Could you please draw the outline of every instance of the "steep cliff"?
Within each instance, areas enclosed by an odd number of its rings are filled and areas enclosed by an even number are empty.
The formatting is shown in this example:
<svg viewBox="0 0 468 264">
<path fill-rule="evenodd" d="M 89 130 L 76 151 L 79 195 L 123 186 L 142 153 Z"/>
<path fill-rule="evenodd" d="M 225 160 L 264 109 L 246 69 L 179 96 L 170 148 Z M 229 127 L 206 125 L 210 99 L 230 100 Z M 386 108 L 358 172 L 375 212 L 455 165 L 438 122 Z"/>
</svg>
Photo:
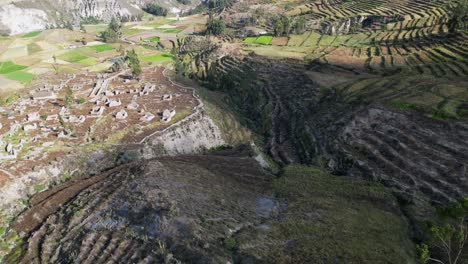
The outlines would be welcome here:
<svg viewBox="0 0 468 264">
<path fill-rule="evenodd" d="M 108 21 L 114 16 L 132 20 L 142 14 L 142 7 L 149 2 L 155 2 L 171 10 L 187 10 L 199 4 L 199 0 L 192 1 L 187 5 L 183 5 L 174 0 L 161 0 L 157 1 L 139 0 L 60 0 L 60 1 L 44 0 L 32 1 L 20 0 L 14 1 L 0 1 L 0 28 L 3 32 L 11 34 L 18 34 L 31 31 L 45 29 L 48 25 L 61 26 L 66 22 L 71 22 L 77 25 L 82 19 L 92 17 L 104 21 Z"/>
<path fill-rule="evenodd" d="M 215 124 L 212 119 L 202 112 L 198 112 L 181 122 L 176 126 L 170 128 L 161 133 L 159 133 L 148 139 L 148 143 L 158 149 L 162 150 L 163 154 L 173 155 L 182 154 L 199 153 L 204 150 L 220 146 L 226 143 L 220 130 Z"/>
</svg>

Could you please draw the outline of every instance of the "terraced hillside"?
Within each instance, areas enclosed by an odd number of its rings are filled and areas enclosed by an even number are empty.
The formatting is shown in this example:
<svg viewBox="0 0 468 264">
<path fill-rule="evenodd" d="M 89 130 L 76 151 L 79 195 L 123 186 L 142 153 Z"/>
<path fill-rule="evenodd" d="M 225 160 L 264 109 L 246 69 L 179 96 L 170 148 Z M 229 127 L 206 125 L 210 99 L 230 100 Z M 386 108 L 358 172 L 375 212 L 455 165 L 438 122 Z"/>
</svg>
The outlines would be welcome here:
<svg viewBox="0 0 468 264">
<path fill-rule="evenodd" d="M 414 245 L 410 242 L 406 222 L 397 208 L 395 199 L 380 186 L 366 185 L 359 181 L 333 177 L 322 171 L 298 166 L 289 168 L 284 178 L 272 182 L 272 178 L 265 174 L 254 160 L 237 153 L 226 153 L 227 156 L 186 156 L 159 158 L 147 161 L 130 163 L 93 177 L 74 180 L 33 197 L 30 208 L 17 219 L 13 228 L 24 237 L 6 259 L 6 263 L 159 263 L 226 263 L 235 261 L 252 263 L 281 263 L 282 259 L 299 263 L 325 259 L 336 260 L 345 259 L 360 262 L 364 260 L 386 261 L 401 263 L 411 262 L 414 258 Z M 273 192 L 282 193 L 279 200 L 272 197 Z M 330 230 L 329 225 L 341 226 L 339 230 Z M 288 242 L 291 237 L 295 239 L 294 246 Z M 354 214 L 355 210 L 366 213 Z"/>
<path fill-rule="evenodd" d="M 420 28 L 426 28 L 440 25 L 444 25 L 447 21 L 447 13 L 449 1 L 396 0 L 385 1 L 381 0 L 375 1 L 367 0 L 361 1 L 316 1 L 308 4 L 296 6 L 293 11 L 288 12 L 291 15 L 297 15 L 305 18 L 309 26 L 313 27 L 319 25 L 322 30 L 327 33 L 347 33 L 351 30 L 360 29 L 358 30 L 366 31 L 379 29 L 383 26 L 393 28 L 399 30 L 405 30 L 417 27 Z"/>
<path fill-rule="evenodd" d="M 339 174 L 359 176 L 381 182 L 390 187 L 406 199 L 426 199 L 439 202 L 447 202 L 468 195 L 468 189 L 464 169 L 467 165 L 468 135 L 467 115 L 468 95 L 466 74 L 449 72 L 449 62 L 443 61 L 439 65 L 430 63 L 419 65 L 423 69 L 444 69 L 445 75 L 407 69 L 396 71 L 387 69 L 377 72 L 364 67 L 360 69 L 353 64 L 335 63 L 326 60 L 330 55 L 308 62 L 289 59 L 278 60 L 252 54 L 220 56 L 214 63 L 213 56 L 220 51 L 214 51 L 197 57 L 199 62 L 186 65 L 186 71 L 192 72 L 206 86 L 226 93 L 228 103 L 237 109 L 247 125 L 259 134 L 264 136 L 264 147 L 278 163 L 285 164 L 299 162 L 307 164 L 320 164 Z M 334 51 L 338 49 L 330 46 L 322 49 Z M 464 61 L 454 65 L 466 65 Z M 464 40 L 464 35 L 455 38 Z"/>
<path fill-rule="evenodd" d="M 455 35 L 427 35 L 416 33 L 416 37 L 410 32 L 411 37 L 407 37 L 405 32 L 387 37 L 380 37 L 386 32 L 370 38 L 370 45 L 362 45 L 358 42 L 352 43 L 354 37 L 359 38 L 359 35 L 350 35 L 347 37 L 339 37 L 333 38 L 331 45 L 323 46 L 321 44 L 323 40 L 318 40 L 316 46 L 311 55 L 323 63 L 326 63 L 360 71 L 375 72 L 380 73 L 390 71 L 405 71 L 414 74 L 429 74 L 437 77 L 448 76 L 468 76 L 468 54 L 466 48 L 468 42 L 468 38 L 465 34 Z"/>
</svg>

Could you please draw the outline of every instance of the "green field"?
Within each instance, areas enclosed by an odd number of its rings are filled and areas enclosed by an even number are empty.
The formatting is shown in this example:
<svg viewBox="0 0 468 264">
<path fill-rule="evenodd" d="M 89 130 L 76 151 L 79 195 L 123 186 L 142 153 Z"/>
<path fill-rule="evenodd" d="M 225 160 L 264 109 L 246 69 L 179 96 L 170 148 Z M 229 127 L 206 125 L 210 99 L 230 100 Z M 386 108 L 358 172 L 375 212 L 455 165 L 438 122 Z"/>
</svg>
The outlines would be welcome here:
<svg viewBox="0 0 468 264">
<path fill-rule="evenodd" d="M 140 33 L 145 31 L 146 30 L 133 28 L 125 27 L 122 30 L 123 37 L 124 36 L 128 36 Z"/>
<path fill-rule="evenodd" d="M 147 61 L 156 62 L 161 61 L 170 60 L 172 59 L 172 55 L 168 53 L 158 53 L 153 55 L 142 57 L 143 60 Z"/>
<path fill-rule="evenodd" d="M 167 29 L 162 32 L 164 33 L 178 33 L 182 31 L 183 30 L 177 29 Z"/>
<path fill-rule="evenodd" d="M 106 51 L 113 50 L 113 47 L 111 45 L 107 44 L 103 44 L 99 45 L 91 46 L 89 47 L 93 49 L 97 52 L 95 53 L 98 53 Z"/>
<path fill-rule="evenodd" d="M 28 53 L 30 55 L 34 54 L 35 53 L 42 51 L 42 49 L 38 44 L 34 43 L 31 43 L 27 45 Z"/>
<path fill-rule="evenodd" d="M 35 37 L 41 34 L 43 32 L 39 31 L 33 31 L 35 32 L 31 32 L 23 35 L 22 38 L 30 38 Z"/>
<path fill-rule="evenodd" d="M 71 63 L 76 62 L 87 59 L 88 57 L 81 54 L 75 51 L 70 51 L 58 57 L 60 59 Z"/>
<path fill-rule="evenodd" d="M 98 24 L 96 25 L 84 25 L 85 28 L 87 32 L 93 34 L 97 34 L 101 32 L 106 30 L 107 26 L 108 25 L 102 24 Z"/>
<path fill-rule="evenodd" d="M 148 40 L 152 42 L 159 42 L 160 41 L 160 37 L 156 36 L 154 36 L 147 39 Z"/>
<path fill-rule="evenodd" d="M 90 58 L 88 56 L 88 58 L 81 60 L 78 61 L 79 64 L 87 65 L 88 66 L 92 66 L 97 64 L 98 63 L 94 60 L 96 59 Z"/>
<path fill-rule="evenodd" d="M 11 73 L 5 74 L 5 77 L 12 80 L 18 81 L 24 83 L 29 83 L 34 77 L 34 75 L 30 73 L 22 71 L 17 71 Z"/>
<path fill-rule="evenodd" d="M 249 37 L 247 38 L 242 42 L 246 43 L 257 44 L 266 45 L 270 44 L 270 43 L 273 38 L 272 36 L 260 36 L 258 37 Z"/>
<path fill-rule="evenodd" d="M 18 65 L 14 63 L 11 61 L 7 61 L 3 62 L 0 62 L 0 74 L 6 74 L 17 71 L 22 70 L 28 67 L 20 65 Z"/>
<path fill-rule="evenodd" d="M 242 42 L 247 43 L 255 43 L 255 42 L 257 38 L 255 37 L 248 37 Z"/>
</svg>

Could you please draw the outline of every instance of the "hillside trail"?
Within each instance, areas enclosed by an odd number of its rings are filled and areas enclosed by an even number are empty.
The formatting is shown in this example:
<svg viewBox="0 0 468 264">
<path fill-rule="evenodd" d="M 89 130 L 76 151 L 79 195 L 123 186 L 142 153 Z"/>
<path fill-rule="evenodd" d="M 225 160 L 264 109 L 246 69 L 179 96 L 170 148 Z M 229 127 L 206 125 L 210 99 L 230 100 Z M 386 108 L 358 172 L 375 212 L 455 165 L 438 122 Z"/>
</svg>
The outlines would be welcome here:
<svg viewBox="0 0 468 264">
<path fill-rule="evenodd" d="M 168 72 L 168 68 L 164 68 L 163 75 L 172 85 L 177 86 L 183 89 L 192 90 L 192 94 L 195 99 L 197 100 L 198 104 L 198 105 L 194 107 L 194 112 L 188 116 L 178 121 L 164 129 L 159 131 L 156 131 L 142 139 L 139 143 L 140 144 L 144 144 L 149 139 L 159 134 L 165 133 L 167 131 L 192 118 L 200 113 L 204 106 L 204 103 L 196 93 L 196 88 L 192 87 L 184 86 L 173 81 L 167 72 Z"/>
</svg>

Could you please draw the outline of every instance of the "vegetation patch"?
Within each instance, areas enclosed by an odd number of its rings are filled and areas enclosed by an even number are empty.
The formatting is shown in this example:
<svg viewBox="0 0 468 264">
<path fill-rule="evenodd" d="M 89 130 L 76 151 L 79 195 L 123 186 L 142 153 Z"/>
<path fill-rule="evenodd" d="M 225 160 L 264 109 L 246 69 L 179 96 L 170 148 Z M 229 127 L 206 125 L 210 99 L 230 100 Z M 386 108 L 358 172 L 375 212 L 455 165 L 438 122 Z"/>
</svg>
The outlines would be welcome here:
<svg viewBox="0 0 468 264">
<path fill-rule="evenodd" d="M 98 53 L 106 51 L 113 50 L 113 47 L 111 45 L 107 44 L 103 44 L 99 45 L 91 46 L 91 48 L 95 50 L 97 54 Z"/>
<path fill-rule="evenodd" d="M 179 29 L 167 29 L 162 32 L 164 33 L 179 33 L 183 30 Z"/>
<path fill-rule="evenodd" d="M 18 71 L 6 74 L 5 73 L 5 77 L 12 80 L 18 81 L 22 83 L 28 83 L 32 81 L 34 77 L 34 75 L 30 73 L 22 71 Z"/>
<path fill-rule="evenodd" d="M 167 53 L 160 53 L 152 55 L 143 57 L 142 59 L 146 61 L 156 62 L 161 61 L 171 60 L 173 56 L 171 54 Z"/>
<path fill-rule="evenodd" d="M 28 53 L 30 55 L 34 54 L 35 53 L 42 51 L 42 49 L 38 44 L 34 43 L 31 43 L 27 45 Z"/>
<path fill-rule="evenodd" d="M 253 37 L 249 37 L 244 40 L 244 43 L 250 43 L 254 44 L 269 45 L 273 38 L 273 36 L 265 35 L 266 36 Z"/>
<path fill-rule="evenodd" d="M 27 68 L 27 66 L 19 65 L 16 64 L 11 61 L 6 61 L 4 62 L 0 62 L 0 74 L 7 74 L 13 72 L 22 70 Z"/>
<path fill-rule="evenodd" d="M 122 33 L 124 36 L 128 36 L 136 34 L 143 32 L 145 32 L 145 30 L 136 28 L 123 27 L 125 28 L 122 28 Z"/>
<path fill-rule="evenodd" d="M 271 261 L 266 263 L 415 263 L 415 246 L 411 241 L 407 232 L 408 225 L 395 205 L 397 200 L 382 186 L 351 178 L 334 176 L 321 169 L 295 165 L 286 168 L 284 174 L 272 183 L 276 192 L 286 205 L 282 220 L 272 224 L 270 232 L 263 232 L 258 235 L 256 240 L 251 240 L 251 235 L 238 236 L 239 248 L 245 245 L 262 245 L 271 249 L 265 257 Z M 255 255 L 261 252 L 245 252 Z"/>
<path fill-rule="evenodd" d="M 35 32 L 31 32 L 23 35 L 22 38 L 30 38 L 35 37 L 41 34 L 43 32 L 39 31 L 33 31 Z"/>
<path fill-rule="evenodd" d="M 147 39 L 148 40 L 152 42 L 159 42 L 160 41 L 160 37 L 156 36 L 154 36 Z"/>
<path fill-rule="evenodd" d="M 84 59 L 77 62 L 84 65 L 92 66 L 98 64 L 93 58 L 88 58 Z"/>
<path fill-rule="evenodd" d="M 82 60 L 87 59 L 88 57 L 81 54 L 76 51 L 70 51 L 58 57 L 61 59 L 68 62 L 75 63 L 73 62 L 78 62 Z"/>
</svg>

